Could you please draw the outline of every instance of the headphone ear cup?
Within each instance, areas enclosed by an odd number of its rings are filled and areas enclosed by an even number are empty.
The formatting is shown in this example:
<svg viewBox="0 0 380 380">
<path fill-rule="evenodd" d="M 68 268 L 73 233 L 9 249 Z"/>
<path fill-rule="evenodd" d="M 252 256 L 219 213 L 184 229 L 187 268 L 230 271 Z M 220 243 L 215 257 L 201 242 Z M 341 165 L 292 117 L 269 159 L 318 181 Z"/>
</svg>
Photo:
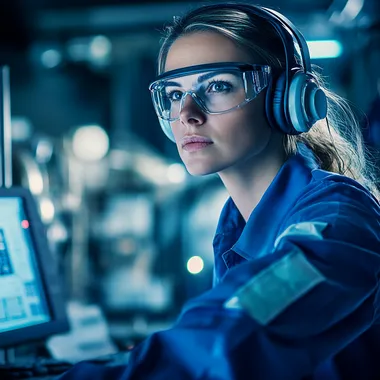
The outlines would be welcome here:
<svg viewBox="0 0 380 380">
<path fill-rule="evenodd" d="M 296 133 L 308 132 L 312 126 L 307 118 L 305 112 L 305 108 L 304 97 L 308 79 L 306 74 L 299 71 L 293 77 L 289 87 L 288 102 L 288 106 L 290 121 Z"/>
<path fill-rule="evenodd" d="M 289 133 L 288 123 L 287 123 L 285 114 L 284 109 L 284 96 L 285 92 L 286 78 L 285 73 L 282 73 L 278 78 L 272 87 L 273 89 L 271 96 L 271 106 L 274 122 L 277 127 L 284 133 Z"/>
<path fill-rule="evenodd" d="M 162 129 L 165 134 L 171 141 L 175 143 L 175 138 L 173 134 L 171 126 L 169 121 L 159 118 L 159 122 Z"/>
<path fill-rule="evenodd" d="M 293 76 L 289 89 L 288 100 L 288 106 L 290 121 L 295 134 L 307 132 L 311 129 L 315 122 L 326 117 L 327 113 L 327 99 L 325 93 L 319 87 L 312 76 L 300 71 Z"/>
</svg>

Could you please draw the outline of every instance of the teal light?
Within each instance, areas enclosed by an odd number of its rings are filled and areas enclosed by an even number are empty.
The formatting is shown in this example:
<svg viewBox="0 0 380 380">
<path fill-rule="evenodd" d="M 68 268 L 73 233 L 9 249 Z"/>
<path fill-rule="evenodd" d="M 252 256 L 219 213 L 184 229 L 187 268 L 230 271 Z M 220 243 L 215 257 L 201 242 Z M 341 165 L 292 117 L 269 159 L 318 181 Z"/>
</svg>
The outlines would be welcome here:
<svg viewBox="0 0 380 380">
<path fill-rule="evenodd" d="M 306 41 L 309 48 L 310 54 L 311 59 L 320 59 L 337 58 L 342 54 L 343 50 L 342 44 L 336 40 L 318 40 L 314 41 Z"/>
</svg>

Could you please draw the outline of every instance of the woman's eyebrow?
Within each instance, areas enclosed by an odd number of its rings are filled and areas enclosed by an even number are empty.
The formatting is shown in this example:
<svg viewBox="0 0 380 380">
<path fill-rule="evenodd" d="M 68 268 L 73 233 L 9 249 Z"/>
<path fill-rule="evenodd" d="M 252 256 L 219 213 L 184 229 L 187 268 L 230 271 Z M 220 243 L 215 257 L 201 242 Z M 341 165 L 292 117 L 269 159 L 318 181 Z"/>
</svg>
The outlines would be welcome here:
<svg viewBox="0 0 380 380">
<path fill-rule="evenodd" d="M 165 85 L 170 86 L 182 87 L 182 85 L 180 83 L 172 81 L 169 81 L 165 82 Z"/>
<path fill-rule="evenodd" d="M 217 76 L 221 74 L 221 72 L 209 72 L 199 76 L 194 84 L 198 84 L 203 82 L 215 76 Z M 169 81 L 165 82 L 166 86 L 172 86 L 179 87 L 183 87 L 181 83 L 173 81 Z M 236 74 L 231 72 L 232 73 L 228 72 L 228 74 L 231 74 L 236 76 Z"/>
<path fill-rule="evenodd" d="M 202 75 L 200 75 L 197 79 L 197 83 L 200 83 L 215 76 L 220 75 L 220 72 L 210 72 L 206 73 Z"/>
<path fill-rule="evenodd" d="M 199 76 L 194 84 L 198 84 L 212 77 L 221 74 L 217 72 L 209 72 Z M 182 84 L 179 83 L 174 81 L 169 81 L 165 82 L 166 86 L 170 86 L 183 87 Z"/>
<path fill-rule="evenodd" d="M 212 72 L 206 73 L 202 75 L 201 75 L 197 78 L 197 82 L 200 83 L 215 76 L 217 76 L 223 74 L 228 74 L 232 75 L 236 77 L 238 77 L 239 74 L 235 73 L 237 72 L 227 71 L 218 71 L 216 72 Z"/>
</svg>

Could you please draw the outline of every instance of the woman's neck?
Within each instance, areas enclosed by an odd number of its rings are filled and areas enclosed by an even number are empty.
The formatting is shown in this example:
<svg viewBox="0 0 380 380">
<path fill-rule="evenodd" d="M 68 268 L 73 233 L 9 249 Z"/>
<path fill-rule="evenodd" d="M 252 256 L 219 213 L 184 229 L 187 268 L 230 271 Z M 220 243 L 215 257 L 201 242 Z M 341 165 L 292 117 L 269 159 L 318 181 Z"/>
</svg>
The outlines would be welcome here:
<svg viewBox="0 0 380 380">
<path fill-rule="evenodd" d="M 258 156 L 253 157 L 238 168 L 234 168 L 224 172 L 218 173 L 222 181 L 228 192 L 246 222 L 259 202 L 286 160 L 285 153 L 279 148 L 276 155 L 272 152 L 263 152 Z"/>
</svg>

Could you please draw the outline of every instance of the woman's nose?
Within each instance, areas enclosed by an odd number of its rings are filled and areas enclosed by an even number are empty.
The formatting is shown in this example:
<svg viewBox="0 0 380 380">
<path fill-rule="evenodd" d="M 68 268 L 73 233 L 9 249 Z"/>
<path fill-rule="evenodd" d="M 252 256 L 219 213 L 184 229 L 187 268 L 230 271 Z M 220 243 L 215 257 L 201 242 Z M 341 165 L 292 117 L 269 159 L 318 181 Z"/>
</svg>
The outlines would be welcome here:
<svg viewBox="0 0 380 380">
<path fill-rule="evenodd" d="M 182 108 L 179 115 L 182 123 L 190 125 L 202 125 L 206 119 L 206 115 L 191 95 L 192 94 L 186 94 L 184 99 L 182 101 Z"/>
</svg>

